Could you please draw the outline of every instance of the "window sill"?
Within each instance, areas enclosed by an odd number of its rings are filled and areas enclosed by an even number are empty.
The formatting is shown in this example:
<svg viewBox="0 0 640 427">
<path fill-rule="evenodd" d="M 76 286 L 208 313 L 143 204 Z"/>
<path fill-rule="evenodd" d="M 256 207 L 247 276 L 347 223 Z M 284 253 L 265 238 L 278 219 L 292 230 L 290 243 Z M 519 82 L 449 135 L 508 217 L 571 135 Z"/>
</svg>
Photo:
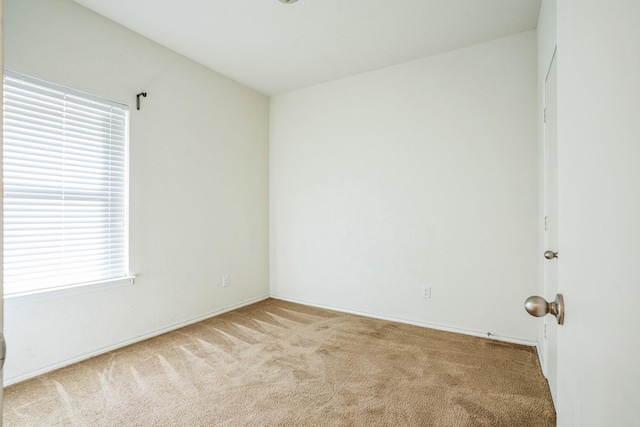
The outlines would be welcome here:
<svg viewBox="0 0 640 427">
<path fill-rule="evenodd" d="M 35 291 L 4 295 L 4 301 L 6 305 L 35 302 L 55 298 L 77 295 L 100 290 L 133 285 L 135 280 L 136 276 L 129 276 L 120 278 L 102 281 L 92 282 L 62 287 L 39 290 Z"/>
</svg>

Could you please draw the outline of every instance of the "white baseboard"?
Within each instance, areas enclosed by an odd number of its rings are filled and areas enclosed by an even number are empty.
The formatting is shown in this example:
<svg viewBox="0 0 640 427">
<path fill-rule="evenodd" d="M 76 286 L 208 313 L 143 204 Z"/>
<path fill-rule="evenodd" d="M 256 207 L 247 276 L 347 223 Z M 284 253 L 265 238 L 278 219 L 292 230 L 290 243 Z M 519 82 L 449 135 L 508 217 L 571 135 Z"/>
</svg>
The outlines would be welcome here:
<svg viewBox="0 0 640 427">
<path fill-rule="evenodd" d="M 111 351 L 155 337 L 210 318 L 268 299 L 270 295 L 264 295 L 257 298 L 247 300 L 232 306 L 223 308 L 214 312 L 157 330 L 147 334 L 84 354 L 40 369 L 16 376 L 8 378 L 4 378 L 3 383 L 4 387 L 65 367 Z"/>
<path fill-rule="evenodd" d="M 541 369 L 544 377 L 548 379 L 548 375 L 547 368 L 542 351 L 541 345 L 539 341 L 537 342 L 536 343 L 536 349 Z"/>
<path fill-rule="evenodd" d="M 320 304 L 294 298 L 290 298 L 272 294 L 271 298 L 277 299 L 309 306 L 351 314 L 372 318 L 423 327 L 444 331 L 479 337 L 487 338 L 500 341 L 530 346 L 538 346 L 538 342 L 505 336 L 497 335 L 490 333 L 429 323 L 400 318 L 355 310 L 335 306 Z"/>
</svg>

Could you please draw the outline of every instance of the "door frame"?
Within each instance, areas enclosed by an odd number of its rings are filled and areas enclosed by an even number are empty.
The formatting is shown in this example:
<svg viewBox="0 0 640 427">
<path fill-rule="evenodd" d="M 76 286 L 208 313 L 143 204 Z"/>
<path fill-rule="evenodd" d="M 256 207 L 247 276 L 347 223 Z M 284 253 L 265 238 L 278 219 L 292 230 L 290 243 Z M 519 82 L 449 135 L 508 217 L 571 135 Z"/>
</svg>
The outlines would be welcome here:
<svg viewBox="0 0 640 427">
<path fill-rule="evenodd" d="M 4 326 L 3 322 L 4 316 L 4 302 L 3 279 L 3 274 L 0 274 L 0 337 L 2 341 L 0 344 L 4 347 L 0 350 L 5 353 L 3 333 L 4 335 Z M 2 0 L 0 0 L 0 69 L 2 69 L 4 75 L 3 31 L 4 31 L 3 18 L 3 7 Z M 3 412 L 3 368 L 5 354 L 0 362 L 0 427 L 2 426 Z M 3 223 L 3 198 L 0 198 L 0 223 Z M 3 248 L 3 233 L 0 231 L 0 248 Z M 3 257 L 0 255 L 0 271 L 4 271 L 3 266 Z M 3 132 L 0 132 L 0 147 L 3 147 Z M 0 98 L 3 98 L 3 85 L 0 85 Z M 0 187 L 3 187 L 3 172 L 0 176 Z M 0 151 L 0 165 L 3 165 L 2 149 Z"/>
<path fill-rule="evenodd" d="M 556 67 L 556 80 L 557 78 L 557 45 L 556 45 L 551 56 L 542 85 L 542 112 L 543 116 L 542 125 L 542 211 L 542 222 L 541 226 L 543 251 L 550 250 L 557 251 L 557 191 L 558 187 L 557 182 L 557 172 L 554 182 L 550 183 L 548 158 L 549 142 L 547 131 L 547 114 L 548 96 L 547 83 L 554 66 Z M 550 378 L 550 360 L 551 356 L 550 347 L 547 335 L 549 325 L 553 328 L 555 319 L 551 316 L 544 316 L 543 321 L 542 334 L 539 340 L 542 354 L 542 362 L 541 366 L 545 377 L 556 385 L 556 378 Z M 550 247 L 550 238 L 547 226 L 547 221 L 549 214 L 550 186 L 553 186 L 556 198 L 555 214 L 556 238 L 555 247 Z M 542 264 L 541 273 L 542 286 L 544 298 L 552 300 L 556 297 L 549 292 L 557 292 L 557 281 L 556 284 L 556 290 L 552 291 L 548 278 L 548 270 L 550 266 L 549 262 L 557 262 L 557 260 L 545 260 L 540 253 L 540 261 Z M 557 136 L 556 134 L 555 163 L 557 166 Z M 556 88 L 556 107 L 557 109 L 557 86 Z M 556 116 L 556 127 L 557 125 L 557 114 Z"/>
</svg>

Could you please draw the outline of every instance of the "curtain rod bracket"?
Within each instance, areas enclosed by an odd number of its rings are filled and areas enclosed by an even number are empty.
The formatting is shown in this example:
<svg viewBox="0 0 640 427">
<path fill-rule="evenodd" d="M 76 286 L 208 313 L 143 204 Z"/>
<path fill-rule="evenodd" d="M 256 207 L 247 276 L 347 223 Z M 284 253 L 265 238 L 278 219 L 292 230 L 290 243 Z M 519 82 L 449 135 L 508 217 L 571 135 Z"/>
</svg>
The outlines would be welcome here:
<svg viewBox="0 0 640 427">
<path fill-rule="evenodd" d="M 146 92 L 142 92 L 136 95 L 137 100 L 136 102 L 137 110 L 140 110 L 140 96 L 147 97 L 147 93 Z"/>
</svg>

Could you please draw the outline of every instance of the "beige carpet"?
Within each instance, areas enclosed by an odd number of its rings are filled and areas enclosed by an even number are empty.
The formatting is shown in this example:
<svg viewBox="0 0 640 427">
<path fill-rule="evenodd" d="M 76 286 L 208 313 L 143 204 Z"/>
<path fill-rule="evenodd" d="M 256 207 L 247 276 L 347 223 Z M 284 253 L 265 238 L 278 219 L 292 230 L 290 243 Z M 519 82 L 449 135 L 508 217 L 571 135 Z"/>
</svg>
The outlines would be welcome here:
<svg viewBox="0 0 640 427">
<path fill-rule="evenodd" d="M 534 348 L 339 313 L 270 299 L 10 387 L 5 389 L 4 426 L 416 426 L 555 426 L 555 415 L 547 383 L 543 378 Z"/>
</svg>

